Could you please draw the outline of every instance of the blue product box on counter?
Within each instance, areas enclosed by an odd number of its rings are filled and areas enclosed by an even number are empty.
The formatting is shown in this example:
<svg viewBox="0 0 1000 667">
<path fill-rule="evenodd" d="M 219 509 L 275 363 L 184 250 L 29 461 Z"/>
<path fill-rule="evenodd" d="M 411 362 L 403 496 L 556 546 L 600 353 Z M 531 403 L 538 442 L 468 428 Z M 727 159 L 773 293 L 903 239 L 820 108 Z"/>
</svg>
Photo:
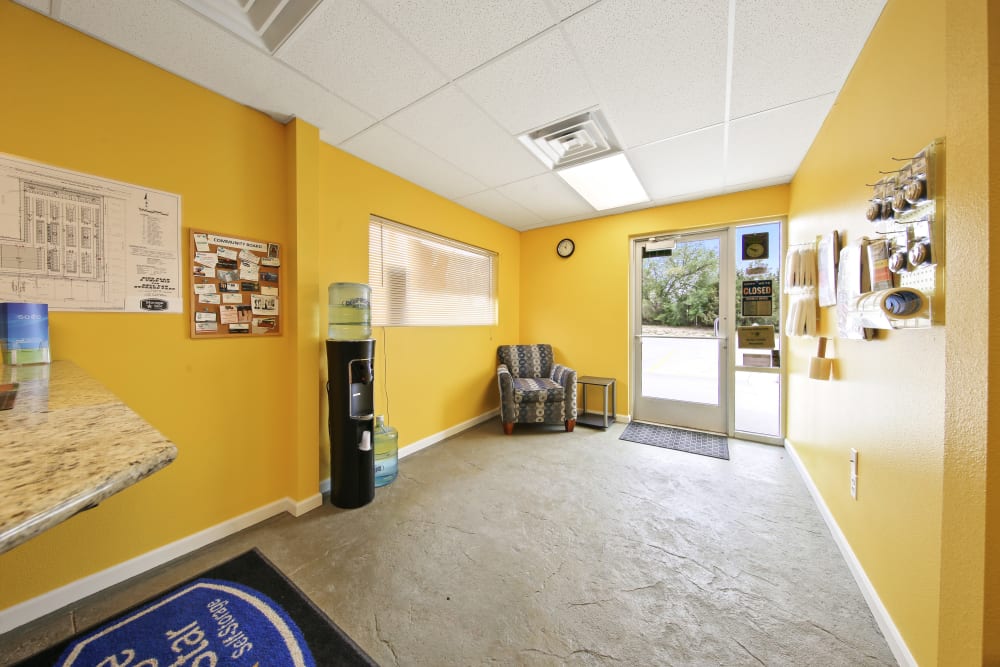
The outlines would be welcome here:
<svg viewBox="0 0 1000 667">
<path fill-rule="evenodd" d="M 0 352 L 2 352 L 4 363 L 11 365 L 41 364 L 50 362 L 48 318 L 48 304 L 14 303 L 0 303 Z"/>
</svg>

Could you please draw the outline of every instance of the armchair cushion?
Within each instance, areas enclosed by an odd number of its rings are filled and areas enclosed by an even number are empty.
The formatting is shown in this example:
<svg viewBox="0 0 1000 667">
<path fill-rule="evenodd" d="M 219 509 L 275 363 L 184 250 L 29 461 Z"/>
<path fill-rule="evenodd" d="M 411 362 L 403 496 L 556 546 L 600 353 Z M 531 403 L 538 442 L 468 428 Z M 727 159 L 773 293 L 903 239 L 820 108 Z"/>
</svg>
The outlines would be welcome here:
<svg viewBox="0 0 1000 667">
<path fill-rule="evenodd" d="M 533 403 L 560 402 L 564 401 L 565 391 L 563 386 L 551 379 L 545 378 L 514 378 L 513 383 L 513 394 L 515 403 Z"/>
</svg>

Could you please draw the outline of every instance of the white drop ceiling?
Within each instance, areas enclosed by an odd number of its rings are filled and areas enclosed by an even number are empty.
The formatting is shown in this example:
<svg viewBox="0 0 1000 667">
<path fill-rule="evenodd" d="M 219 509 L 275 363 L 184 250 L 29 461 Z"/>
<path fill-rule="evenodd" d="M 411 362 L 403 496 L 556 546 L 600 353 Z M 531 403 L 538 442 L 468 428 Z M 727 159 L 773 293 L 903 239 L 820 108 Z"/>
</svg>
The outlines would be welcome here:
<svg viewBox="0 0 1000 667">
<path fill-rule="evenodd" d="M 517 140 L 520 134 L 596 107 L 602 112 L 652 201 L 617 210 L 631 210 L 790 181 L 821 125 L 886 2 L 880 0 L 16 0 L 26 6 L 195 83 L 285 122 L 296 116 L 320 128 L 321 140 L 512 228 L 523 230 L 616 213 L 596 211 Z"/>
</svg>

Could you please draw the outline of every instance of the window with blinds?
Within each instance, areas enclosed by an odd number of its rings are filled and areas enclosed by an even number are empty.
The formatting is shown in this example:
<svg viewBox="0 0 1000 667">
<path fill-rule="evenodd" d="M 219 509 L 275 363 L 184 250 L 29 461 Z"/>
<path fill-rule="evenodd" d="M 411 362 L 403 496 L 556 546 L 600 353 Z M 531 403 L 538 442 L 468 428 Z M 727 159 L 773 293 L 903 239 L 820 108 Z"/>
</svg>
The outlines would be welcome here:
<svg viewBox="0 0 1000 667">
<path fill-rule="evenodd" d="M 497 324 L 497 255 L 489 251 L 372 215 L 369 224 L 369 284 L 371 288 L 371 313 L 373 326 L 438 326 L 493 325 Z"/>
</svg>

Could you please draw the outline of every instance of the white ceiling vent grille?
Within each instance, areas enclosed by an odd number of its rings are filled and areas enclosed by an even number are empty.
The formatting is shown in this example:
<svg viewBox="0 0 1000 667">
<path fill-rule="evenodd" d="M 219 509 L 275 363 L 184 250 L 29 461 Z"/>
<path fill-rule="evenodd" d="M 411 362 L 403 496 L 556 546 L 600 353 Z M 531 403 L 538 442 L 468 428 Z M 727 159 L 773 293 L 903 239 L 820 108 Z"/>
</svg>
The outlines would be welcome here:
<svg viewBox="0 0 1000 667">
<path fill-rule="evenodd" d="M 310 14 L 322 0 L 180 0 L 185 4 L 198 13 L 247 41 L 273 54 Z"/>
<path fill-rule="evenodd" d="M 518 139 L 550 169 L 558 168 L 587 161 L 617 152 L 619 147 L 600 111 L 595 109 L 581 113 L 520 135 Z"/>
</svg>

